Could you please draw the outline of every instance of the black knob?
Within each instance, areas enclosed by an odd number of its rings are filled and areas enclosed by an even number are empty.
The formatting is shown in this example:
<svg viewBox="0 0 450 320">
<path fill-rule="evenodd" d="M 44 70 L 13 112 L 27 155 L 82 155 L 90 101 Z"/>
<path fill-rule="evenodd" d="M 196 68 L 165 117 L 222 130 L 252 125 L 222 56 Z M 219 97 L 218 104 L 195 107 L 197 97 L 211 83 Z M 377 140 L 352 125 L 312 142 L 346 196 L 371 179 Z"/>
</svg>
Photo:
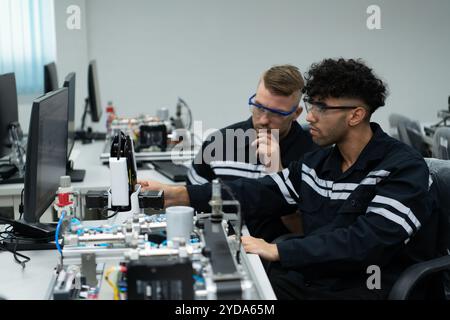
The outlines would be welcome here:
<svg viewBox="0 0 450 320">
<path fill-rule="evenodd" d="M 202 255 L 208 258 L 212 257 L 211 256 L 211 251 L 208 247 L 204 247 L 202 250 Z"/>
</svg>

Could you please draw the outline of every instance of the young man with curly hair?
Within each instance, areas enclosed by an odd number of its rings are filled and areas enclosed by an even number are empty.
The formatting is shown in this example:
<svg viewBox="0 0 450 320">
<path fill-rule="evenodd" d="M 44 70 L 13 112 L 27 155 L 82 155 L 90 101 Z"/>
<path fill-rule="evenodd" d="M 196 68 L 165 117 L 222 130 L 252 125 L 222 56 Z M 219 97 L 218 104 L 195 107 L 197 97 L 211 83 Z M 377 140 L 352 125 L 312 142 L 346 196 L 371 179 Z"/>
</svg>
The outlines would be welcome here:
<svg viewBox="0 0 450 320">
<path fill-rule="evenodd" d="M 385 104 L 387 90 L 383 82 L 361 60 L 327 59 L 317 64 L 313 64 L 306 76 L 305 101 L 313 141 L 319 145 L 331 147 L 306 154 L 301 161 L 293 163 L 281 172 L 256 180 L 243 179 L 228 183 L 241 203 L 245 219 L 250 231 L 264 217 L 277 217 L 281 214 L 298 209 L 302 212 L 304 235 L 274 244 L 252 237 L 242 237 L 245 251 L 258 254 L 261 258 L 271 262 L 268 272 L 274 291 L 279 299 L 377 299 L 386 298 L 394 282 L 409 265 L 435 257 L 437 221 L 432 198 L 429 170 L 422 156 L 406 145 L 388 136 L 379 125 L 370 121 L 372 113 Z M 146 187 L 166 190 L 165 206 L 178 204 L 191 205 L 198 211 L 209 211 L 208 202 L 211 195 L 210 186 L 174 187 L 148 183 Z M 370 270 L 380 269 L 380 284 L 370 284 Z"/>
</svg>

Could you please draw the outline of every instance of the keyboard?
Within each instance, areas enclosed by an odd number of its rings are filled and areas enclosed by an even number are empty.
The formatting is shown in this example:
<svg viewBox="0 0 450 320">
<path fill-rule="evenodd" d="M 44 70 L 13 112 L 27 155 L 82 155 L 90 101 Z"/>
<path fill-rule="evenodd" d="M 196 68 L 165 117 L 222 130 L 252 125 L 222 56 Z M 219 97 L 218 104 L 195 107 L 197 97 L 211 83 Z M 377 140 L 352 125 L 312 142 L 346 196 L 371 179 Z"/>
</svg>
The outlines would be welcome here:
<svg viewBox="0 0 450 320">
<path fill-rule="evenodd" d="M 175 164 L 170 160 L 166 161 L 153 161 L 151 162 L 155 169 L 163 175 L 175 182 L 182 182 L 186 181 L 187 177 L 188 168 L 186 166 L 182 165 Z"/>
<path fill-rule="evenodd" d="M 75 134 L 75 140 L 79 141 L 80 140 L 84 141 L 91 140 L 105 140 L 106 138 L 106 133 L 102 132 L 81 131 L 76 131 Z"/>
</svg>

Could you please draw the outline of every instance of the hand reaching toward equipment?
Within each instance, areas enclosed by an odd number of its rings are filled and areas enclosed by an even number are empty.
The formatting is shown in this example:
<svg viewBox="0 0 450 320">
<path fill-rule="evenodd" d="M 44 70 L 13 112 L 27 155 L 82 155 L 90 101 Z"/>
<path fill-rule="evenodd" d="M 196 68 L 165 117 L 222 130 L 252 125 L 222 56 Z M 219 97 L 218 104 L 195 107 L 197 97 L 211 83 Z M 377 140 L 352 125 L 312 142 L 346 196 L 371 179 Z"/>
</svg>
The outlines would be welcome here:
<svg viewBox="0 0 450 320">
<path fill-rule="evenodd" d="M 185 187 L 183 186 L 178 186 L 174 185 L 174 186 L 163 184 L 159 182 L 153 181 L 139 180 L 138 182 L 141 186 L 143 191 L 155 191 L 164 190 L 164 207 L 166 208 L 172 206 L 189 206 L 190 204 L 189 196 Z"/>
</svg>

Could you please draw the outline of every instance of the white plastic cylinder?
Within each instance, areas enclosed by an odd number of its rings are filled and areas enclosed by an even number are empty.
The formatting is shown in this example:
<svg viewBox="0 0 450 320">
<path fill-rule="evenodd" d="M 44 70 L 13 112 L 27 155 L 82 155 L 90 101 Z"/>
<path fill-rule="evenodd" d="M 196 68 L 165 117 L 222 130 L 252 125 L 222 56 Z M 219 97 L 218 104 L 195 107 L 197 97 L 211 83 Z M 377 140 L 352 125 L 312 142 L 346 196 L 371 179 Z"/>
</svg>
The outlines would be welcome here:
<svg viewBox="0 0 450 320">
<path fill-rule="evenodd" d="M 190 207 L 182 206 L 174 206 L 166 209 L 167 235 L 167 240 L 171 241 L 175 238 L 184 238 L 186 243 L 190 243 L 190 237 L 193 230 L 193 221 L 194 209 Z"/>
</svg>

